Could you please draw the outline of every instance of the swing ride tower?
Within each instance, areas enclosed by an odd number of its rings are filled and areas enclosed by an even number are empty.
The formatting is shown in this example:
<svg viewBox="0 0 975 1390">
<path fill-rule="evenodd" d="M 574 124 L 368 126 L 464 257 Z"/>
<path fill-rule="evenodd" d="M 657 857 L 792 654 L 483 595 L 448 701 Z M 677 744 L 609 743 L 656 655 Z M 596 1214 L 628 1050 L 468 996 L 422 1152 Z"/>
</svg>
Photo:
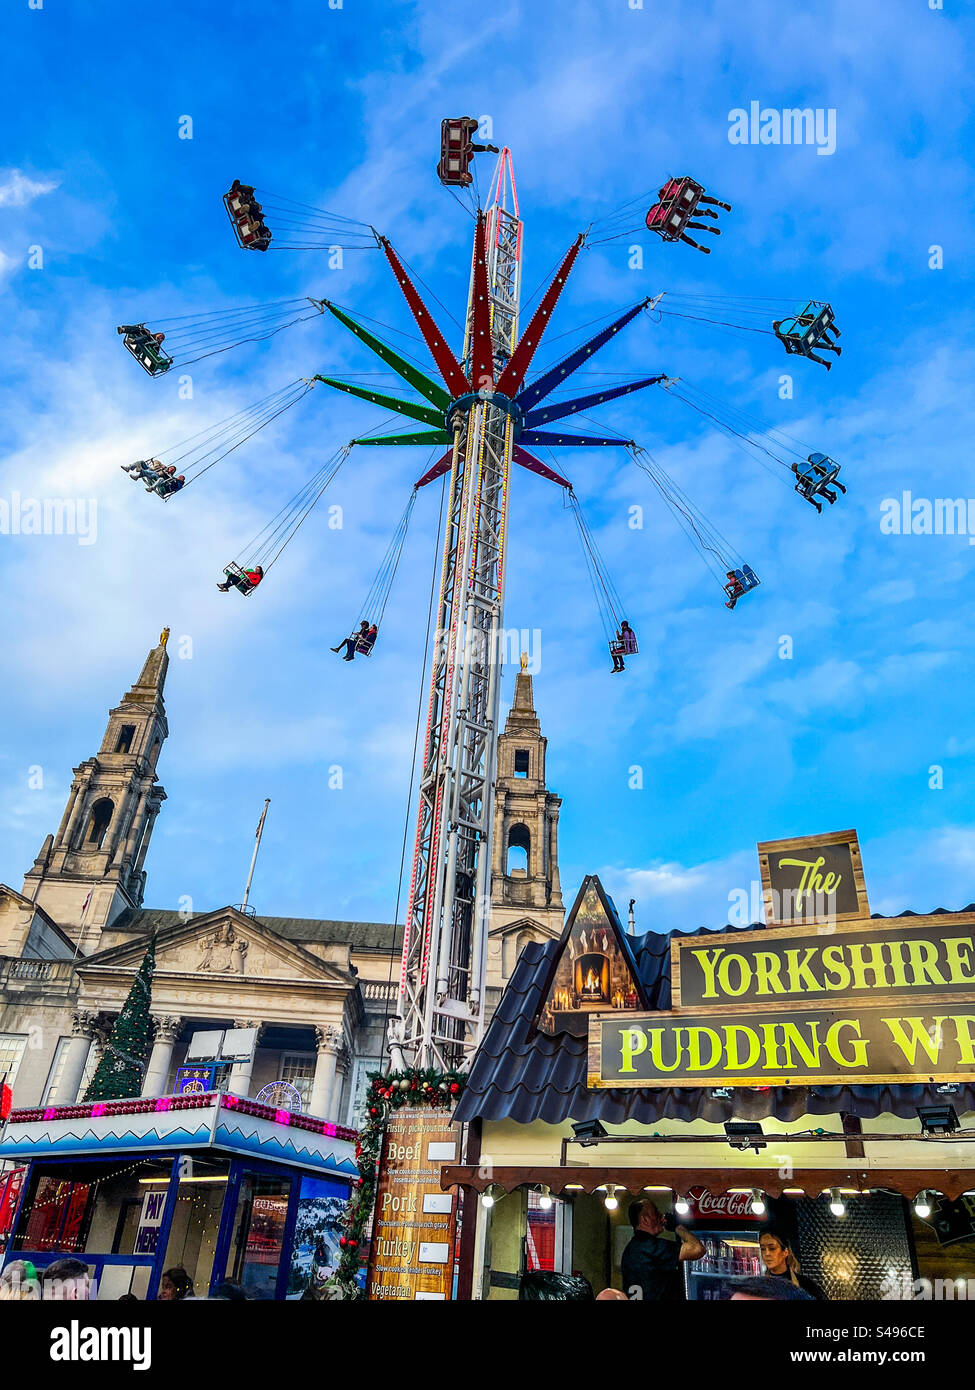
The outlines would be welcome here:
<svg viewBox="0 0 975 1390">
<path fill-rule="evenodd" d="M 594 221 L 569 247 L 523 330 L 519 323 L 523 236 L 510 149 L 501 149 L 483 207 L 468 167 L 475 152 L 496 148 L 472 143 L 477 121 L 468 117 L 444 121 L 438 178 L 447 188 L 467 188 L 475 226 L 462 354 L 454 355 L 391 241 L 370 225 L 235 181 L 223 199 L 239 247 L 252 252 L 322 250 L 379 251 L 384 255 L 440 375 L 439 382 L 338 303 L 309 296 L 166 320 L 119 325 L 124 347 L 151 377 L 280 332 L 307 319 L 331 315 L 415 392 L 413 399 L 319 373 L 299 379 L 191 437 L 123 468 L 166 504 L 321 383 L 411 419 L 409 433 L 366 433 L 336 450 L 227 568 L 219 589 L 251 596 L 288 546 L 356 446 L 446 448 L 417 482 L 360 617 L 365 638 L 353 632 L 349 656 L 372 653 L 418 490 L 437 479 L 444 479 L 443 545 L 397 1011 L 388 1028 L 393 1068 L 463 1069 L 482 1037 L 490 891 L 492 812 L 504 646 L 506 540 L 511 470 L 515 464 L 560 486 L 574 516 L 616 671 L 638 648 L 569 479 L 529 451 L 620 449 L 645 474 L 711 571 L 728 610 L 760 583 L 756 574 L 650 454 L 620 432 L 571 432 L 560 422 L 654 386 L 691 407 L 746 450 L 777 466 L 788 485 L 820 513 L 843 492 L 838 463 L 819 451 L 796 463 L 800 442 L 668 374 L 599 373 L 619 380 L 570 398 L 563 392 L 576 372 L 590 370 L 592 357 L 646 313 L 656 323 L 664 316 L 776 337 L 788 351 L 831 366 L 811 349 L 841 354 L 831 304 L 809 299 L 767 326 L 771 300 L 757 304 L 705 295 L 657 294 L 591 321 L 605 325 L 529 380 L 529 369 L 581 249 L 631 237 L 634 198 Z M 714 207 L 732 210 L 687 175 L 666 180 L 644 223 L 664 241 L 711 251 L 685 234 L 687 228 L 719 235 Z"/>
<path fill-rule="evenodd" d="M 404 934 L 399 1003 L 392 1045 L 414 1064 L 426 1067 L 462 1066 L 483 1034 L 490 880 L 492 807 L 504 648 L 505 548 L 510 475 L 514 443 L 512 401 L 494 386 L 517 348 L 523 227 L 519 214 L 510 151 L 501 150 L 491 204 L 477 220 L 469 288 L 463 363 L 473 391 L 461 393 L 448 420 L 453 434 L 446 487 L 446 521 L 414 850 Z"/>
</svg>

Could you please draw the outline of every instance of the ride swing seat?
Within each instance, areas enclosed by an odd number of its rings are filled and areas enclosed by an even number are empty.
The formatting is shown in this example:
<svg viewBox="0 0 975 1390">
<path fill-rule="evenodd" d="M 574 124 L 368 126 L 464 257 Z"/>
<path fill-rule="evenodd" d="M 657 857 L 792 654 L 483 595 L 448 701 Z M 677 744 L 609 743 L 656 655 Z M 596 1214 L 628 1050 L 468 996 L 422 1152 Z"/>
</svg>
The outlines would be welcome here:
<svg viewBox="0 0 975 1390">
<path fill-rule="evenodd" d="M 728 596 L 726 605 L 731 611 L 735 608 L 737 601 L 747 593 L 759 586 L 761 582 L 751 567 L 744 563 L 740 568 L 736 568 L 728 571 L 728 583 L 723 587 Z"/>
<path fill-rule="evenodd" d="M 783 343 L 788 353 L 807 355 L 824 340 L 828 341 L 827 331 L 835 338 L 841 335 L 835 327 L 835 319 L 832 307 L 829 303 L 809 301 L 797 314 L 782 320 L 775 326 L 774 331 Z"/>
<path fill-rule="evenodd" d="M 173 359 L 162 346 L 159 336 L 152 334 L 144 323 L 131 327 L 128 332 L 122 326 L 117 330 L 123 337 L 123 344 L 149 375 L 154 376 L 168 371 L 173 366 Z"/>
<path fill-rule="evenodd" d="M 805 465 L 795 465 L 796 485 L 795 489 L 808 499 L 818 495 L 824 495 L 829 487 L 834 487 L 845 494 L 847 488 L 837 480 L 842 466 L 828 456 L 819 452 L 809 454 Z"/>
<path fill-rule="evenodd" d="M 689 176 L 670 178 L 658 192 L 658 202 L 651 207 L 646 216 L 646 227 L 669 242 L 684 241 L 706 254 L 710 254 L 710 248 L 701 246 L 685 233 L 688 228 L 707 231 L 720 236 L 720 229 L 703 222 L 690 221 L 695 216 L 717 219 L 717 213 L 711 210 L 712 205 L 730 211 L 732 206 L 707 195 L 703 186 Z"/>
<path fill-rule="evenodd" d="M 627 656 L 639 654 L 639 647 L 635 636 L 628 641 L 620 641 L 615 639 L 609 642 L 609 648 L 611 656 Z"/>
<path fill-rule="evenodd" d="M 479 121 L 475 117 L 444 118 L 441 124 L 441 157 L 437 167 L 437 176 L 444 186 L 469 187 L 473 181 L 470 165 L 476 152 L 487 152 L 500 153 L 496 145 L 474 143 L 472 137 L 478 129 Z"/>
<path fill-rule="evenodd" d="M 244 249 L 267 250 L 273 235 L 266 225 L 260 204 L 256 201 L 253 187 L 240 184 L 239 180 L 235 180 L 229 191 L 222 198 L 233 228 L 238 245 Z"/>
<path fill-rule="evenodd" d="M 224 573 L 229 584 L 240 592 L 245 597 L 253 593 L 257 586 L 248 577 L 240 565 L 232 560 L 224 569 Z"/>
<path fill-rule="evenodd" d="M 363 637 L 356 637 L 354 649 L 356 655 L 361 655 L 367 657 L 371 655 L 378 636 L 378 629 L 376 633 L 369 641 Z"/>
</svg>

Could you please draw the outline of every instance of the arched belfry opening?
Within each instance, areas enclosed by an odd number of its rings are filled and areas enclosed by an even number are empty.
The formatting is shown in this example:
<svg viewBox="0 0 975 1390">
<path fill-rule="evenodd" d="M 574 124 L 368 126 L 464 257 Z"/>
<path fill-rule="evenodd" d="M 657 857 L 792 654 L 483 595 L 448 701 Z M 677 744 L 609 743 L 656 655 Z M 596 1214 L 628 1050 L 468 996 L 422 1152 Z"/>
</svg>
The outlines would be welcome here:
<svg viewBox="0 0 975 1390">
<path fill-rule="evenodd" d="M 528 827 L 521 822 L 511 826 L 508 832 L 505 872 L 506 877 L 527 878 L 529 872 L 531 839 Z"/>
<path fill-rule="evenodd" d="M 98 799 L 92 806 L 87 834 L 84 841 L 84 849 L 101 850 L 114 813 L 114 803 L 109 797 L 103 797 Z"/>
</svg>

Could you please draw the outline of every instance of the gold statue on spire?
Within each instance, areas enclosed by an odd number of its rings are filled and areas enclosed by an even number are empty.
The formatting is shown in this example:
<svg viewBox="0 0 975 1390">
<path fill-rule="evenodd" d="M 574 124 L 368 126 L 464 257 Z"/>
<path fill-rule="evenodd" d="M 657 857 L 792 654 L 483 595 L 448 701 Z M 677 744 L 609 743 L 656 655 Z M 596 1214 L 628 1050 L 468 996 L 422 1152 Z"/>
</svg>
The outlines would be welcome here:
<svg viewBox="0 0 975 1390">
<path fill-rule="evenodd" d="M 527 652 L 522 652 L 520 659 L 521 670 L 523 673 L 527 672 L 529 656 Z"/>
<path fill-rule="evenodd" d="M 170 633 L 170 629 L 167 625 L 161 632 L 159 641 L 159 645 L 164 648 L 166 647 Z"/>
</svg>

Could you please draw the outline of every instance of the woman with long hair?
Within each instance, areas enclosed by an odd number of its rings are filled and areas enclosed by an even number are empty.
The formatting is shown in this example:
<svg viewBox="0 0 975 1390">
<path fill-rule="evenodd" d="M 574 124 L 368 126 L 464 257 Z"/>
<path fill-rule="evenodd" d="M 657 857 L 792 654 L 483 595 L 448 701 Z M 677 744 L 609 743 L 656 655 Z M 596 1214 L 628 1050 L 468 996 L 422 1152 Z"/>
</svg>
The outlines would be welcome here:
<svg viewBox="0 0 975 1390">
<path fill-rule="evenodd" d="M 763 1263 L 769 1276 L 787 1279 L 795 1286 L 820 1301 L 828 1301 L 826 1293 L 816 1282 L 801 1273 L 799 1261 L 792 1247 L 790 1239 L 779 1228 L 769 1226 L 762 1230 L 760 1237 L 760 1248 Z"/>
</svg>

